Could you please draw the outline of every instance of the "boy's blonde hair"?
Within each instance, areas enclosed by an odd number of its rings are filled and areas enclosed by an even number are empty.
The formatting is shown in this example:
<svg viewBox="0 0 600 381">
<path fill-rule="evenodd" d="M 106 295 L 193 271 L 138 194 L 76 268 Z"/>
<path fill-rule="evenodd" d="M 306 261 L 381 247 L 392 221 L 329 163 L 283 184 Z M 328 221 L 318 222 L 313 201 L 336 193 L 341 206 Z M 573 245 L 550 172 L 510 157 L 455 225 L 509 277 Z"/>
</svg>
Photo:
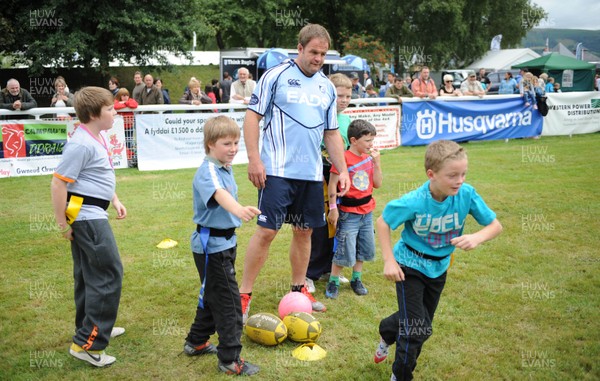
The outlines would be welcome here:
<svg viewBox="0 0 600 381">
<path fill-rule="evenodd" d="M 350 79 L 347 75 L 340 73 L 334 73 L 336 74 L 332 74 L 329 78 L 330 80 L 336 88 L 340 87 L 350 89 L 352 89 L 352 83 Z"/>
<path fill-rule="evenodd" d="M 439 140 L 429 144 L 425 154 L 425 167 L 426 171 L 430 169 L 434 172 L 440 171 L 445 161 L 450 160 L 461 160 L 467 158 L 467 154 L 463 147 L 452 141 L 444 140 Z"/>
<path fill-rule="evenodd" d="M 216 143 L 217 139 L 229 137 L 238 138 L 241 136 L 240 128 L 236 122 L 229 117 L 223 115 L 212 118 L 207 121 L 204 127 L 204 147 L 206 155 L 210 153 L 209 145 Z"/>
<path fill-rule="evenodd" d="M 112 106 L 114 102 L 112 93 L 107 89 L 94 86 L 89 86 L 83 88 L 75 93 L 73 102 L 76 114 L 81 123 L 89 123 L 93 117 L 100 117 L 103 106 Z"/>
</svg>

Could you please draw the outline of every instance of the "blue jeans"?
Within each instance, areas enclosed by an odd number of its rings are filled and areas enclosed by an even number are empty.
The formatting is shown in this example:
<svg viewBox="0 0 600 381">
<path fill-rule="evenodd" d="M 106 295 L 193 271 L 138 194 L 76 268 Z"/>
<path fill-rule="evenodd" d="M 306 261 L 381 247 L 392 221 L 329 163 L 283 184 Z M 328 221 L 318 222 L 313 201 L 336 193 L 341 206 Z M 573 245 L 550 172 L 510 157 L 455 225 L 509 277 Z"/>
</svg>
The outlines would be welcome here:
<svg viewBox="0 0 600 381">
<path fill-rule="evenodd" d="M 364 214 L 359 214 L 344 212 L 340 210 L 336 235 L 337 245 L 333 260 L 334 264 L 344 267 L 353 267 L 357 261 L 373 261 L 375 254 L 375 244 L 372 213 Z"/>
</svg>

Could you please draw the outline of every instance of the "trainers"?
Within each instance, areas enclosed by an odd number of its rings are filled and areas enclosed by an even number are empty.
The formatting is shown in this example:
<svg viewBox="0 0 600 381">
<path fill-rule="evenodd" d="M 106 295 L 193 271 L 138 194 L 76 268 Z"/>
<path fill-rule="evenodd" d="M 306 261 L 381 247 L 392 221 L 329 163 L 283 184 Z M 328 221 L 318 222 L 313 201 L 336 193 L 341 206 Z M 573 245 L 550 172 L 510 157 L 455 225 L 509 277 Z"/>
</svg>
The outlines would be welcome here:
<svg viewBox="0 0 600 381">
<path fill-rule="evenodd" d="M 88 351 L 84 349 L 80 346 L 72 342 L 69 352 L 72 356 L 76 358 L 87 362 L 97 367 L 102 367 L 110 365 L 116 361 L 116 358 L 108 355 L 103 351 L 92 350 Z"/>
<path fill-rule="evenodd" d="M 305 279 L 305 285 L 310 293 L 314 293 L 316 290 L 313 280 L 307 277 Z"/>
<path fill-rule="evenodd" d="M 351 281 L 350 284 L 354 292 L 358 295 L 367 295 L 368 293 L 368 291 L 364 286 L 361 280 L 359 279 L 355 280 L 357 281 Z"/>
<path fill-rule="evenodd" d="M 194 356 L 210 354 L 217 354 L 217 348 L 208 341 L 200 345 L 196 346 L 186 341 L 183 349 L 186 354 L 190 356 Z"/>
<path fill-rule="evenodd" d="M 326 287 L 325 294 L 327 298 L 333 299 L 337 299 L 339 292 L 339 287 L 335 282 L 331 281 L 329 281 Z"/>
<path fill-rule="evenodd" d="M 378 344 L 374 357 L 374 361 L 375 363 L 379 363 L 385 360 L 387 357 L 389 353 L 389 345 L 382 339 L 384 338 L 380 338 L 380 342 Z"/>
<path fill-rule="evenodd" d="M 251 301 L 251 295 L 247 294 L 243 294 L 241 293 L 240 295 L 241 299 L 241 303 L 243 318 L 243 325 L 245 325 L 247 320 L 248 320 Z"/>
<path fill-rule="evenodd" d="M 110 336 L 110 338 L 113 338 L 121 335 L 125 333 L 125 328 L 121 327 L 113 327 Z"/>
<path fill-rule="evenodd" d="M 392 373 L 391 378 L 390 376 L 390 381 L 397 381 L 397 380 L 396 376 Z"/>
<path fill-rule="evenodd" d="M 220 371 L 225 373 L 229 375 L 249 375 L 247 376 L 253 375 L 259 372 L 259 367 L 253 364 L 246 362 L 242 359 L 239 359 L 229 364 L 225 364 L 219 361 L 218 367 Z"/>
<path fill-rule="evenodd" d="M 306 286 L 303 286 L 301 290 L 302 293 L 308 297 L 312 304 L 312 308 L 314 312 L 325 312 L 326 308 L 324 304 L 316 300 L 312 294 L 308 291 Z"/>
<path fill-rule="evenodd" d="M 330 273 L 323 273 L 319 279 L 321 281 L 326 281 L 328 282 L 330 278 Z M 342 275 L 339 275 L 339 280 L 340 284 L 346 284 L 350 282 L 347 278 Z"/>
</svg>

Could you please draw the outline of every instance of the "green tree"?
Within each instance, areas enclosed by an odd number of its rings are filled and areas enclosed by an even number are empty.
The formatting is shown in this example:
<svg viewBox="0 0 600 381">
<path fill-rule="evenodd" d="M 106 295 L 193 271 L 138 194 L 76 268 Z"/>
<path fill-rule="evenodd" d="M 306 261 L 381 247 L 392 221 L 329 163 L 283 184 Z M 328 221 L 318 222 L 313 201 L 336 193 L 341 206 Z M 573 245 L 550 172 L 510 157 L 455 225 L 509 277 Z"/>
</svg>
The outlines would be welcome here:
<svg viewBox="0 0 600 381">
<path fill-rule="evenodd" d="M 96 67 L 105 74 L 111 61 L 117 59 L 128 61 L 133 58 L 140 65 L 146 65 L 151 58 L 166 64 L 165 50 L 183 55 L 191 48 L 193 31 L 197 31 L 202 39 L 211 35 L 212 31 L 206 26 L 199 10 L 199 3 L 194 0 L 165 0 L 137 1 L 127 0 L 119 2 L 104 0 L 77 2 L 66 0 L 49 0 L 28 2 L 9 2 L 4 16 L 13 21 L 8 28 L 0 22 L 0 36 L 7 32 L 19 37 L 6 44 L 6 51 L 21 52 L 21 57 L 29 64 L 31 74 L 40 73 L 44 65 L 68 67 L 80 66 L 85 67 Z"/>
<path fill-rule="evenodd" d="M 536 25 L 547 16 L 543 9 L 527 0 L 431 0 L 427 2 L 408 0 L 399 3 L 393 0 L 381 0 L 371 3 L 381 17 L 381 21 L 375 24 L 375 34 L 394 55 L 393 62 L 397 72 L 402 72 L 412 66 L 428 65 L 436 69 L 442 69 L 446 67 L 461 67 L 480 57 L 488 50 L 491 39 L 498 34 L 503 34 L 503 46 L 514 46 Z M 527 14 L 527 23 L 523 22 L 523 16 Z"/>
</svg>

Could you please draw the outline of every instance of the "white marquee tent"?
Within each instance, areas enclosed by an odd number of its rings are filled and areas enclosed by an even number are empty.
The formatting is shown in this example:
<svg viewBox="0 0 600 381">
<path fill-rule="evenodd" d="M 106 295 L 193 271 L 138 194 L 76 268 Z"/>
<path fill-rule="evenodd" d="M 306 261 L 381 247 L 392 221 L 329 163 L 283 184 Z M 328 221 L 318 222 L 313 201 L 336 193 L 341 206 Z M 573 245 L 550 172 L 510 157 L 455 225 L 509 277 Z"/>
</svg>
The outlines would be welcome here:
<svg viewBox="0 0 600 381">
<path fill-rule="evenodd" d="M 540 55 L 531 49 L 527 48 L 523 48 L 521 49 L 508 49 L 489 51 L 480 59 L 474 62 L 466 68 L 469 69 L 477 70 L 481 68 L 485 68 L 489 71 L 502 70 L 507 70 L 511 69 L 511 66 L 540 57 Z"/>
</svg>

